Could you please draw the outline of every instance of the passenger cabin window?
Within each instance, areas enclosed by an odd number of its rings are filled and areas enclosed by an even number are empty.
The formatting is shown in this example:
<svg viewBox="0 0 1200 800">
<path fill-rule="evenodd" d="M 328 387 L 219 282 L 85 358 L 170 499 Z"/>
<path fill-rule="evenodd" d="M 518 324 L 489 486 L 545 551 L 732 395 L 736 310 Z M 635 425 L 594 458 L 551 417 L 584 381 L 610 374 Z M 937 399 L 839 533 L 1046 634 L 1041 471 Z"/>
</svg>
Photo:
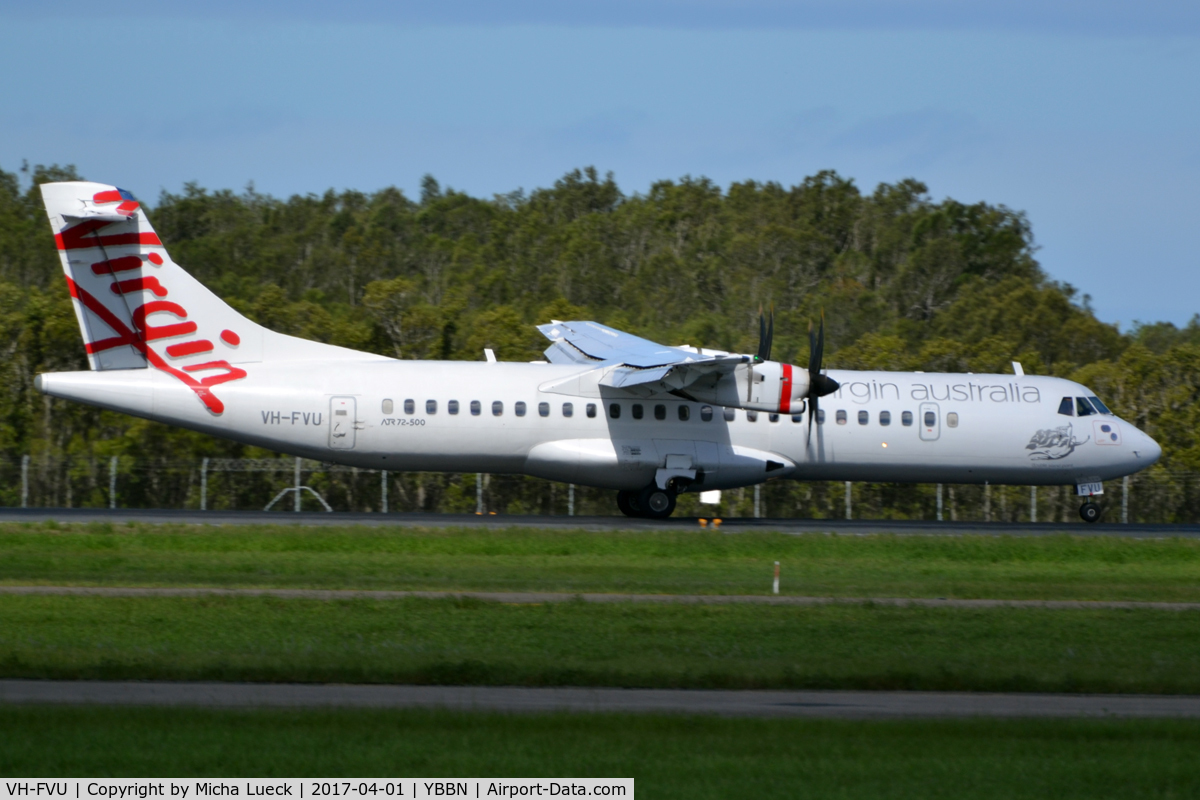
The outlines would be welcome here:
<svg viewBox="0 0 1200 800">
<path fill-rule="evenodd" d="M 708 405 L 702 405 L 700 409 L 700 417 L 703 422 L 710 422 L 713 418 L 713 408 Z"/>
<path fill-rule="evenodd" d="M 780 415 L 777 413 L 772 413 L 768 415 L 769 422 L 776 423 L 779 421 Z"/>
<path fill-rule="evenodd" d="M 824 409 L 819 409 L 817 412 L 817 417 L 816 421 L 818 425 L 823 425 L 826 420 L 826 413 Z"/>
<path fill-rule="evenodd" d="M 793 423 L 801 423 L 803 419 L 803 413 L 795 413 L 791 415 L 791 419 Z"/>
<path fill-rule="evenodd" d="M 879 424 L 882 426 L 889 426 L 891 422 L 891 416 L 890 411 L 883 410 L 879 414 Z"/>
<path fill-rule="evenodd" d="M 688 421 L 690 417 L 690 407 L 685 404 L 681 404 L 678 408 L 678 419 L 681 421 Z"/>
<path fill-rule="evenodd" d="M 656 404 L 654 407 L 654 418 L 661 421 L 666 419 L 666 406 L 663 404 Z"/>
<path fill-rule="evenodd" d="M 736 414 L 735 409 L 727 407 L 723 408 L 723 417 L 725 421 L 730 422 L 734 421 Z"/>
<path fill-rule="evenodd" d="M 596 404 L 592 403 L 588 403 L 586 406 L 586 416 L 589 418 L 595 418 L 597 414 L 597 408 Z"/>
<path fill-rule="evenodd" d="M 494 416 L 501 416 L 503 413 L 504 405 L 502 401 L 494 401 L 492 404 L 492 412 Z"/>
<path fill-rule="evenodd" d="M 562 404 L 562 415 L 569 418 L 573 416 L 573 403 L 567 402 Z"/>
<path fill-rule="evenodd" d="M 469 406 L 471 415 L 477 416 L 481 414 L 481 402 L 477 400 L 471 400 Z"/>
<path fill-rule="evenodd" d="M 523 401 L 519 401 L 514 404 L 514 412 L 516 416 L 521 417 L 525 416 L 526 412 L 526 403 Z"/>
<path fill-rule="evenodd" d="M 951 428 L 955 428 L 958 426 L 959 418 L 957 412 L 948 412 L 946 416 L 946 420 L 947 426 Z"/>
<path fill-rule="evenodd" d="M 632 405 L 632 417 L 639 420 L 643 418 L 644 414 L 644 410 L 642 405 L 636 403 Z"/>
<path fill-rule="evenodd" d="M 449 400 L 447 404 L 447 409 L 448 413 L 452 415 L 456 415 L 459 413 L 460 407 L 459 401 L 455 400 Z"/>
<path fill-rule="evenodd" d="M 384 399 L 382 402 L 382 414 L 389 415 L 393 414 L 394 408 L 393 399 Z"/>
<path fill-rule="evenodd" d="M 1097 410 L 1100 414 L 1112 415 L 1113 412 L 1101 401 L 1096 396 L 1088 396 L 1091 403 Z"/>
<path fill-rule="evenodd" d="M 1060 405 L 1058 409 L 1058 415 L 1074 416 L 1074 403 L 1072 397 L 1065 397 L 1060 401 Z"/>
<path fill-rule="evenodd" d="M 1075 397 L 1077 416 L 1081 417 L 1096 414 L 1097 412 L 1086 397 Z"/>
<path fill-rule="evenodd" d="M 858 419 L 858 423 L 861 425 L 867 425 L 869 422 L 869 412 L 864 410 L 860 410 L 857 415 Z"/>
<path fill-rule="evenodd" d="M 748 422 L 756 422 L 758 418 L 758 414 L 757 411 L 751 410 L 746 410 L 746 418 Z"/>
<path fill-rule="evenodd" d="M 544 417 L 548 417 L 550 413 L 550 404 L 547 402 L 539 402 L 538 406 L 538 410 L 539 416 Z"/>
<path fill-rule="evenodd" d="M 934 428 L 937 423 L 936 414 L 932 411 L 926 411 L 924 414 L 924 424 L 926 428 Z"/>
<path fill-rule="evenodd" d="M 411 415 L 415 413 L 415 401 L 412 399 L 406 399 L 403 405 L 404 409 L 404 413 Z"/>
<path fill-rule="evenodd" d="M 619 403 L 611 403 L 609 407 L 609 414 L 610 418 L 615 419 L 619 419 L 621 414 L 621 409 Z"/>
<path fill-rule="evenodd" d="M 835 415 L 836 423 L 839 425 L 845 425 L 847 422 L 847 412 L 844 410 L 838 410 Z"/>
<path fill-rule="evenodd" d="M 430 415 L 436 414 L 438 405 L 436 400 L 426 400 L 426 413 Z"/>
<path fill-rule="evenodd" d="M 913 422 L 913 413 L 910 411 L 903 411 L 901 417 L 901 422 L 903 426 L 912 426 Z"/>
</svg>

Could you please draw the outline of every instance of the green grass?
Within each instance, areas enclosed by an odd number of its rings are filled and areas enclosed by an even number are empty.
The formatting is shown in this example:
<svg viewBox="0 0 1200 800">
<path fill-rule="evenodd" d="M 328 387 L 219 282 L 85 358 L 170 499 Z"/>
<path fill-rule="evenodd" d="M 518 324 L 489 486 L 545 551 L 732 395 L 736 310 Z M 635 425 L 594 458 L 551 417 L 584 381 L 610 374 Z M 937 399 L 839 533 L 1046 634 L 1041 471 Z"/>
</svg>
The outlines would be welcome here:
<svg viewBox="0 0 1200 800">
<path fill-rule="evenodd" d="M 0 526 L 0 584 L 149 585 L 744 594 L 767 593 L 775 560 L 781 563 L 783 594 L 849 596 L 1200 601 L 1200 540 L 1142 540 L 1111 537 L 872 536 L 754 533 L 731 535 L 698 530 L 598 533 L 574 530 L 512 529 L 504 530 L 262 526 L 116 526 L 101 524 L 86 526 Z"/>
<path fill-rule="evenodd" d="M 1136 720 L 966 720 L 865 722 L 725 719 L 712 717 L 596 715 L 510 715 L 437 711 L 229 711 L 172 709 L 0 707 L 0 772 L 10 776 L 297 777 L 634 777 L 639 798 L 817 797 L 848 798 L 1053 798 L 1194 797 L 1200 795 L 1200 724 L 1190 721 Z"/>
<path fill-rule="evenodd" d="M 897 608 L 882 606 L 779 607 L 569 603 L 517 605 L 465 599 L 342 600 L 328 601 L 251 597 L 143 598 L 0 596 L 0 677 L 148 679 L 746 688 L 754 687 L 1200 693 L 1200 611 Z"/>
</svg>

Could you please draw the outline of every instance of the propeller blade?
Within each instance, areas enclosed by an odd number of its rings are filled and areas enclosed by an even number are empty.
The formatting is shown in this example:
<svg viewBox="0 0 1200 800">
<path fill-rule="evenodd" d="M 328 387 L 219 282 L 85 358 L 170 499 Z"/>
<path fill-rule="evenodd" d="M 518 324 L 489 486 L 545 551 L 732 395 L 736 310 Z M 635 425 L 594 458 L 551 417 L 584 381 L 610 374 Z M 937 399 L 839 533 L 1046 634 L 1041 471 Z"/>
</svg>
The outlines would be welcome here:
<svg viewBox="0 0 1200 800">
<path fill-rule="evenodd" d="M 819 404 L 817 395 L 812 395 L 808 401 L 808 414 L 809 412 L 806 450 L 811 448 L 812 428 L 815 420 L 818 415 Z"/>
<path fill-rule="evenodd" d="M 767 346 L 767 332 L 765 320 L 762 309 L 760 306 L 759 323 L 760 332 L 759 343 L 756 357 L 758 361 L 764 361 L 764 351 Z"/>
<path fill-rule="evenodd" d="M 823 361 L 823 354 L 825 337 L 824 336 L 824 315 L 822 311 L 822 315 L 817 340 L 816 359 L 816 371 L 819 372 Z"/>
<path fill-rule="evenodd" d="M 766 331 L 765 340 L 765 346 L 763 356 L 764 361 L 770 360 L 770 357 L 773 343 L 774 311 L 772 306 L 768 327 Z M 760 315 L 760 325 L 761 323 L 761 313 Z"/>
</svg>

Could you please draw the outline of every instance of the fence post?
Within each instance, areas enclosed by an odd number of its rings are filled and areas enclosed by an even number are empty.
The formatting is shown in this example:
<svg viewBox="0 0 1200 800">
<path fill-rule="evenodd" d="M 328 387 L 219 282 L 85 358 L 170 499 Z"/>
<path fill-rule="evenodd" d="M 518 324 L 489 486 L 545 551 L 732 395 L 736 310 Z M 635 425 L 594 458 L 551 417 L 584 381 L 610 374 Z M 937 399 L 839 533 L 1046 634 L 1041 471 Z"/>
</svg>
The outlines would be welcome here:
<svg viewBox="0 0 1200 800">
<path fill-rule="evenodd" d="M 985 522 L 991 522 L 991 487 L 990 483 L 985 483 L 984 492 L 984 518 Z"/>
<path fill-rule="evenodd" d="M 476 473 L 476 479 L 477 501 L 476 513 L 482 515 L 484 510 L 483 505 L 482 473 Z"/>
<path fill-rule="evenodd" d="M 112 456 L 110 460 L 110 479 L 109 483 L 110 495 L 110 509 L 115 509 L 117 506 L 116 491 L 118 456 Z"/>
<path fill-rule="evenodd" d="M 852 483 L 849 481 L 845 481 L 845 519 L 849 520 L 852 519 Z"/>
<path fill-rule="evenodd" d="M 294 476 L 295 494 L 294 499 L 294 512 L 301 512 L 301 457 L 295 457 Z"/>
<path fill-rule="evenodd" d="M 1036 485 L 1030 487 L 1031 492 L 1030 497 L 1031 508 L 1030 509 L 1030 520 L 1033 524 L 1037 522 L 1037 489 Z"/>
<path fill-rule="evenodd" d="M 201 483 L 200 510 L 207 511 L 207 476 L 209 461 L 209 457 L 204 457 L 202 460 L 200 481 Z"/>
<path fill-rule="evenodd" d="M 22 456 L 21 478 L 22 478 L 21 499 L 21 508 L 27 508 L 28 502 L 28 476 L 30 460 L 30 455 L 27 454 Z"/>
<path fill-rule="evenodd" d="M 388 511 L 388 470 L 381 470 L 381 512 L 386 514 Z"/>
<path fill-rule="evenodd" d="M 939 522 L 943 521 L 943 484 L 939 483 L 936 486 L 936 518 Z"/>
<path fill-rule="evenodd" d="M 575 484 L 569 484 L 568 501 L 568 516 L 575 516 Z"/>
<path fill-rule="evenodd" d="M 755 484 L 754 489 L 754 501 L 753 508 L 754 516 L 756 519 L 761 517 L 761 484 Z"/>
<path fill-rule="evenodd" d="M 1122 486 L 1121 521 L 1124 524 L 1128 524 L 1128 502 L 1130 479 L 1128 475 L 1123 477 Z"/>
</svg>

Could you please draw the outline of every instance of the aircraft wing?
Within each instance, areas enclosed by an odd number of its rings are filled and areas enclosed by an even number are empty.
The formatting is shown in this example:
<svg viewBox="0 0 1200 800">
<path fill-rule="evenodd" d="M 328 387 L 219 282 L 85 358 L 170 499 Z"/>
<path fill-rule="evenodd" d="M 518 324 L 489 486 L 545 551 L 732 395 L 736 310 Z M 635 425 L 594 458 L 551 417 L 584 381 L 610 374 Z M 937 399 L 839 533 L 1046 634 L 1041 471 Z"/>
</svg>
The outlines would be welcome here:
<svg viewBox="0 0 1200 800">
<path fill-rule="evenodd" d="M 697 349 L 667 346 L 590 321 L 553 322 L 538 328 L 553 344 L 544 352 L 551 363 L 574 363 L 595 367 L 612 367 L 601 381 L 602 385 L 631 390 L 639 394 L 652 394 L 683 389 L 704 377 L 732 372 L 735 367 L 750 361 L 750 356 L 701 351 Z"/>
</svg>

